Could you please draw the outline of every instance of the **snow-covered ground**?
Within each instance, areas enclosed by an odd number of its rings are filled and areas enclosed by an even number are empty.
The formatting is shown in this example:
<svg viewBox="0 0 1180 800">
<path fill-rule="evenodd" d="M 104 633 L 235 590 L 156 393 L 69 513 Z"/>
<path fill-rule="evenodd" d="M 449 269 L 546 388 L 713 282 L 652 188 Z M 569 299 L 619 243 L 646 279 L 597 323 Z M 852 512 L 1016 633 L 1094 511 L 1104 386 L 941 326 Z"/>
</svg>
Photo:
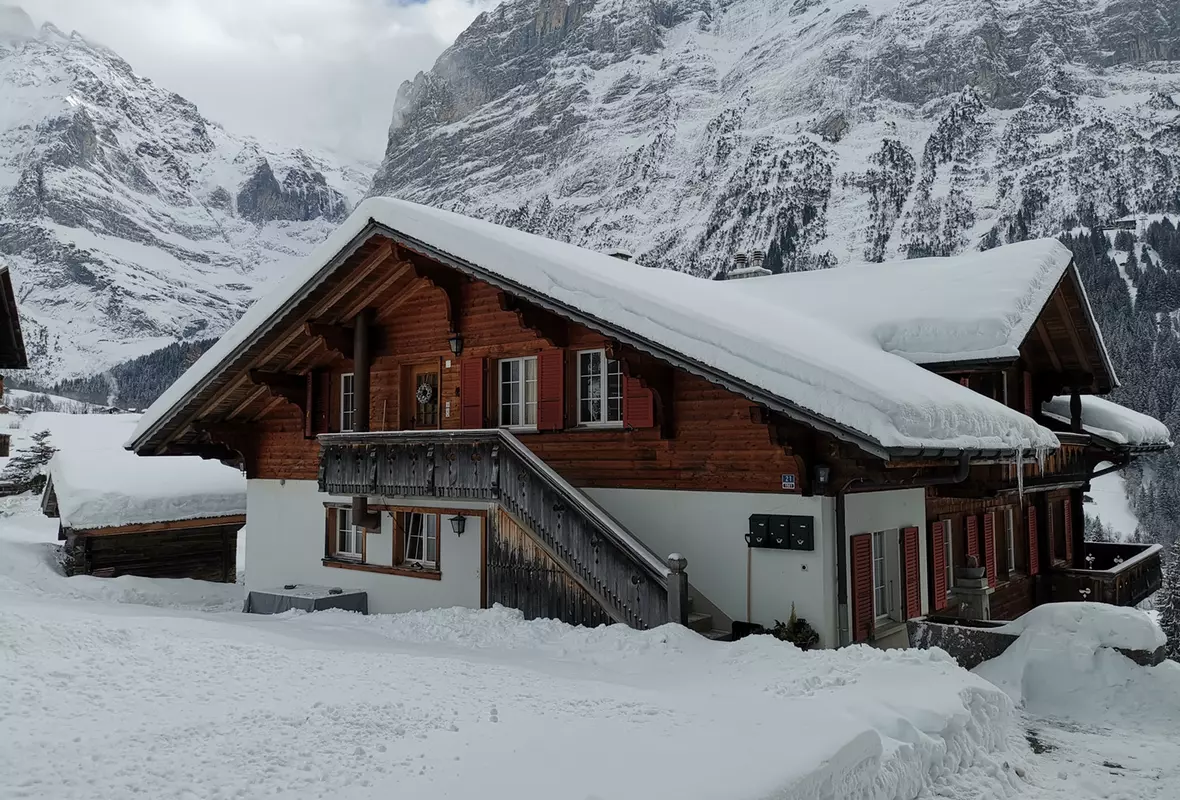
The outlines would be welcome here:
<svg viewBox="0 0 1180 800">
<path fill-rule="evenodd" d="M 1139 522 L 1129 502 L 1124 479 L 1120 473 L 1114 472 L 1092 480 L 1090 489 L 1087 493 L 1093 501 L 1084 507 L 1087 518 L 1096 518 L 1117 534 L 1118 538 L 1125 541 L 1129 540 L 1138 528 Z"/>
<path fill-rule="evenodd" d="M 361 798 L 411 797 L 500 798 L 874 798 L 1172 798 L 1180 795 L 1180 666 L 1142 669 L 1096 645 L 1093 626 L 1057 621 L 1061 634 L 1032 625 L 1025 645 L 973 676 L 936 651 L 878 651 L 862 647 L 805 654 L 766 637 L 717 644 L 676 626 L 640 633 L 617 626 L 590 630 L 547 621 L 526 622 L 511 610 L 449 610 L 371 617 L 335 612 L 258 616 L 239 613 L 243 587 L 184 580 L 65 578 L 56 565 L 56 522 L 39 516 L 36 497 L 0 499 L 0 798 Z M 80 420 L 44 420 L 64 442 Z M 1146 617 L 1135 617 L 1129 630 L 1154 637 Z M 1020 711 L 1003 688 L 1026 703 Z"/>
</svg>

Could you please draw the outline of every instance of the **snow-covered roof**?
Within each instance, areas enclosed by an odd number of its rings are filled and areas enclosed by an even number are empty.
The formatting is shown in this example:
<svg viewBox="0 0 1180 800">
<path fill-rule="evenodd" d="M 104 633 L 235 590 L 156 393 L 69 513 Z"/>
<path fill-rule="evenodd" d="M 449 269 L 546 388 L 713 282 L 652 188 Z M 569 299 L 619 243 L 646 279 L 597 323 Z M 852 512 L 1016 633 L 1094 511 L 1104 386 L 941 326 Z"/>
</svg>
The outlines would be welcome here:
<svg viewBox="0 0 1180 800">
<path fill-rule="evenodd" d="M 1172 446 L 1171 433 L 1163 423 L 1150 416 L 1095 396 L 1081 396 L 1082 424 L 1085 432 L 1119 446 L 1130 448 L 1160 448 Z M 1042 404 L 1042 412 L 1048 417 L 1067 424 L 1071 421 L 1070 396 L 1058 396 Z"/>
<path fill-rule="evenodd" d="M 722 285 L 721 291 L 754 295 L 794 312 L 821 317 L 844 330 L 876 340 L 883 349 L 919 364 L 1017 358 L 1022 344 L 1054 290 L 1072 263 L 1072 252 L 1055 239 L 1040 239 L 947 258 L 927 258 L 855 265 L 833 269 L 784 274 Z"/>
<path fill-rule="evenodd" d="M 437 209 L 388 198 L 371 198 L 362 203 L 347 221 L 272 292 L 261 300 L 147 410 L 128 446 L 138 446 L 249 344 L 282 319 L 287 310 L 327 277 L 335 260 L 367 229 L 384 233 L 510 290 L 520 292 L 560 312 L 610 331 L 613 335 L 751 395 L 771 398 L 792 410 L 851 434 L 883 452 L 926 450 L 986 451 L 1058 447 L 1056 436 L 1026 416 L 884 350 L 879 339 L 861 327 L 782 305 L 780 297 L 729 288 L 675 271 L 643 268 L 596 252 Z M 1053 264 L 1043 270 L 1059 268 L 1058 252 L 1042 245 L 1038 251 Z M 768 278 L 748 280 L 751 289 Z M 841 294 L 852 292 L 857 284 L 848 283 Z"/>
<path fill-rule="evenodd" d="M 246 480 L 237 469 L 193 456 L 156 459 L 140 457 L 117 446 L 105 449 L 69 449 L 56 453 L 50 461 L 48 491 L 54 491 L 62 526 L 75 529 L 92 529 L 128 525 L 240 515 L 246 512 Z"/>
</svg>

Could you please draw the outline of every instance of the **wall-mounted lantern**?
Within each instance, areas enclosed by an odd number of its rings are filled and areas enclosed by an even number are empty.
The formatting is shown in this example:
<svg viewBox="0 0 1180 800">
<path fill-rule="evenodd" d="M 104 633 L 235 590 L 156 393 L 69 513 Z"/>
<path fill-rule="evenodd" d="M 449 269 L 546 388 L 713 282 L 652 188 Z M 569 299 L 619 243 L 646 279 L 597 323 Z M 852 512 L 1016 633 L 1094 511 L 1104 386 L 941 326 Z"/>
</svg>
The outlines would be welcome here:
<svg viewBox="0 0 1180 800">
<path fill-rule="evenodd" d="M 457 515 L 448 519 L 456 536 L 461 536 L 465 530 L 466 521 L 466 517 L 461 515 Z"/>
<path fill-rule="evenodd" d="M 457 333 L 452 333 L 448 339 L 449 348 L 454 355 L 457 356 L 461 355 L 463 348 L 463 338 L 461 334 Z"/>
</svg>

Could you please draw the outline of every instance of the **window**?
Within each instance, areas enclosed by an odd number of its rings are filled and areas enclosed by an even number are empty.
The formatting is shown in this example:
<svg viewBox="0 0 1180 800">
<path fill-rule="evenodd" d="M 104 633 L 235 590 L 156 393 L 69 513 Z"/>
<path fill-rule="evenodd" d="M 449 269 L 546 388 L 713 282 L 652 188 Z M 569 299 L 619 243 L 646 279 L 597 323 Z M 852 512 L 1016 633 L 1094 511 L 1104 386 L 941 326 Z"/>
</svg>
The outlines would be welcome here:
<svg viewBox="0 0 1180 800">
<path fill-rule="evenodd" d="M 402 512 L 402 526 L 404 542 L 403 563 L 426 568 L 436 568 L 438 564 L 438 549 L 439 515 L 431 513 L 411 512 Z"/>
<path fill-rule="evenodd" d="M 1062 561 L 1066 560 L 1067 552 L 1065 526 L 1065 506 L 1063 501 L 1053 501 L 1049 503 L 1050 514 L 1051 538 L 1053 545 L 1053 553 L 1056 560 Z"/>
<path fill-rule="evenodd" d="M 336 512 L 336 549 L 335 553 L 336 557 L 362 560 L 363 556 L 363 538 L 365 534 L 363 530 L 352 525 L 351 509 L 339 508 Z"/>
<path fill-rule="evenodd" d="M 578 352 L 578 423 L 584 425 L 622 424 L 623 420 L 623 376 L 619 360 L 607 358 L 604 350 Z"/>
<path fill-rule="evenodd" d="M 888 616 L 890 611 L 887 571 L 887 556 L 884 530 L 872 533 L 873 584 L 874 594 L 874 615 L 878 619 Z"/>
<path fill-rule="evenodd" d="M 943 520 L 944 532 L 944 553 L 946 569 L 946 583 L 948 597 L 951 593 L 954 585 L 953 532 L 953 525 L 951 520 Z"/>
<path fill-rule="evenodd" d="M 535 357 L 505 359 L 500 361 L 500 427 L 535 427 L 537 423 L 537 361 Z"/>
<path fill-rule="evenodd" d="M 354 374 L 349 373 L 341 375 L 341 398 L 340 421 L 340 430 L 345 432 L 354 430 L 355 403 L 354 382 Z"/>
<path fill-rule="evenodd" d="M 1005 531 L 1007 539 L 1007 570 L 1010 575 L 1016 571 L 1016 539 L 1015 512 L 1013 507 L 1010 506 L 1005 509 Z"/>
</svg>

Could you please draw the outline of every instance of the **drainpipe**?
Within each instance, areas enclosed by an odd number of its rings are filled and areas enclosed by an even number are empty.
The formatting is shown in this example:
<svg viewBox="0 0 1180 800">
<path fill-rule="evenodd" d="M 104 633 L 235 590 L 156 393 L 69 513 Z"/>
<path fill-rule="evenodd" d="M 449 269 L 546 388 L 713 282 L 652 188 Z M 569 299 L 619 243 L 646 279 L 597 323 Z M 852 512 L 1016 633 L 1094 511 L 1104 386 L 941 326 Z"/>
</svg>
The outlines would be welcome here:
<svg viewBox="0 0 1180 800">
<path fill-rule="evenodd" d="M 934 486 L 959 484 L 966 480 L 970 471 L 970 456 L 966 451 L 959 454 L 959 463 L 955 474 L 947 476 L 938 476 L 922 480 L 869 482 L 862 478 L 855 478 L 848 481 L 837 490 L 835 497 L 836 546 L 837 550 L 838 622 L 840 646 L 845 646 L 851 644 L 848 591 L 847 562 L 846 493 L 855 485 L 862 484 L 869 488 L 924 488 Z"/>
<path fill-rule="evenodd" d="M 373 311 L 370 309 L 363 309 L 355 316 L 354 331 L 353 356 L 354 422 L 353 431 L 362 433 L 370 431 L 370 412 L 371 400 L 370 396 L 371 342 L 370 330 Z M 352 500 L 352 520 L 354 526 L 372 530 L 380 529 L 380 517 L 378 513 L 369 511 L 367 496 L 354 496 Z"/>
</svg>

